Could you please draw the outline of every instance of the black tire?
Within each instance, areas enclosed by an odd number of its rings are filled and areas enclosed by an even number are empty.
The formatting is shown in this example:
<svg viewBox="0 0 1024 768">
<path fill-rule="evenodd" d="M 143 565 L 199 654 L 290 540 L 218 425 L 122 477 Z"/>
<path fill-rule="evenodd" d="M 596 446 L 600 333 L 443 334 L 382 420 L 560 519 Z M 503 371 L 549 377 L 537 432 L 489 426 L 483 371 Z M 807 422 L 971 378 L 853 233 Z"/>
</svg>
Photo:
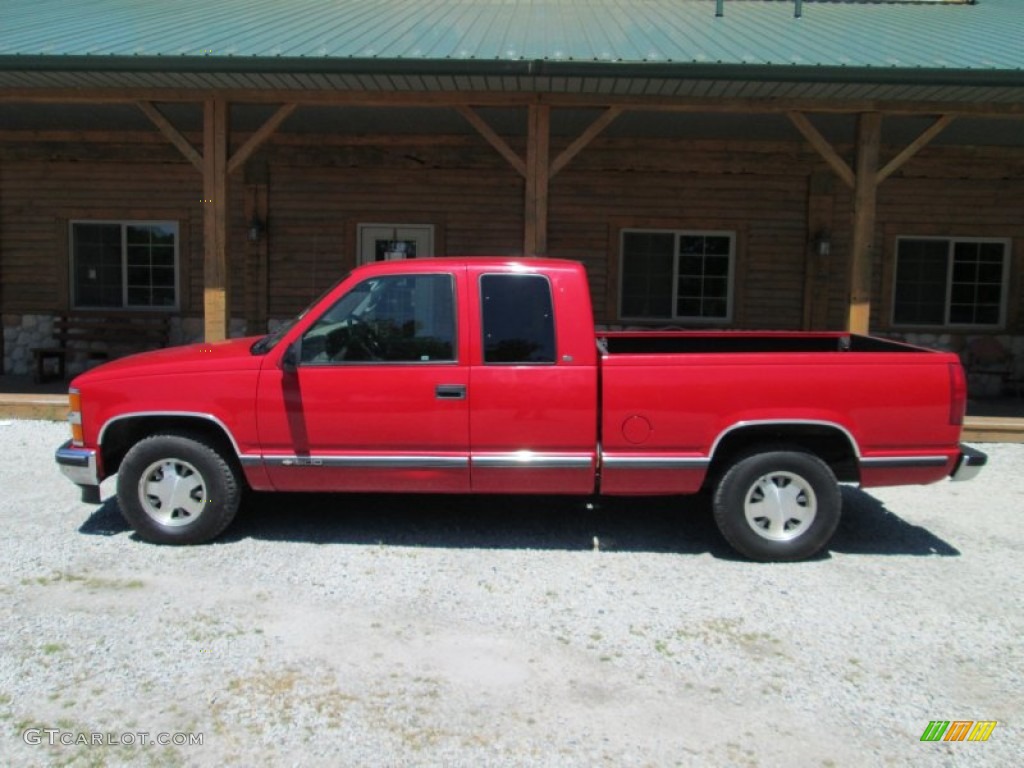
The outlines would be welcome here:
<svg viewBox="0 0 1024 768">
<path fill-rule="evenodd" d="M 141 440 L 130 449 L 122 461 L 118 474 L 117 489 L 118 504 L 125 519 L 142 539 L 157 544 L 200 544 L 214 539 L 229 525 L 237 513 L 242 493 L 242 484 L 234 467 L 215 447 L 200 436 L 177 434 L 158 434 Z"/>
<path fill-rule="evenodd" d="M 842 501 L 840 489 L 832 470 L 817 457 L 799 450 L 768 448 L 742 455 L 730 466 L 717 483 L 713 499 L 714 517 L 720 532 L 735 550 L 751 559 L 759 561 L 792 561 L 806 559 L 819 553 L 830 541 L 840 520 Z"/>
</svg>

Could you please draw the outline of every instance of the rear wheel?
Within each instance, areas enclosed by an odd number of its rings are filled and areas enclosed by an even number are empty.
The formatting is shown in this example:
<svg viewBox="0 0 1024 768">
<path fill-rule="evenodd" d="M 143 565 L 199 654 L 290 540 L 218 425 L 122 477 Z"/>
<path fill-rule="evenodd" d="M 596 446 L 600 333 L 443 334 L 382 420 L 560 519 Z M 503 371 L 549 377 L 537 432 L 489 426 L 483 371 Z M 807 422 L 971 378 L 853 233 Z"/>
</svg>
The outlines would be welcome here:
<svg viewBox="0 0 1024 768">
<path fill-rule="evenodd" d="M 200 437 L 175 434 L 159 434 L 142 440 L 130 449 L 123 460 L 118 473 L 117 496 L 123 516 L 141 538 L 154 543 L 169 544 L 194 544 L 206 542 L 216 537 L 230 524 L 238 509 L 241 493 L 241 484 L 234 468 L 213 446 Z"/>
<path fill-rule="evenodd" d="M 797 450 L 770 449 L 742 455 L 722 476 L 717 485 L 713 502 L 714 516 L 719 529 L 728 542 L 741 554 L 758 561 L 788 561 L 804 559 L 817 554 L 828 544 L 839 522 L 842 502 L 839 486 L 831 469 L 816 456 Z"/>
</svg>

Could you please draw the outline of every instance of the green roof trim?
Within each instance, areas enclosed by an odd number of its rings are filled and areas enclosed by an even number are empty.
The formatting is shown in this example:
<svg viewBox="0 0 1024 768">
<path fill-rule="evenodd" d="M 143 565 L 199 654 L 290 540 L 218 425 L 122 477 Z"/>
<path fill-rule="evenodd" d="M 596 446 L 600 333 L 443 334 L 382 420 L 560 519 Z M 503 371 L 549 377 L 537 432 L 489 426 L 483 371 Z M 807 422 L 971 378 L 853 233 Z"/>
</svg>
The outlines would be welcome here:
<svg viewBox="0 0 1024 768">
<path fill-rule="evenodd" d="M 285 57 L 147 56 L 42 56 L 18 55 L 14 57 L 0 57 L 0 68 L 49 72 L 86 71 L 101 73 L 150 72 L 229 74 L 315 74 L 455 76 L 468 75 L 474 76 L 588 78 L 710 79 L 755 82 L 859 83 L 892 84 L 912 82 L 919 85 L 966 85 L 982 87 L 1024 87 L 1024 71 L 984 70 L 918 67 L 910 71 L 896 67 L 765 65 L 742 64 L 601 62 L 534 60 L 434 60 Z"/>
</svg>

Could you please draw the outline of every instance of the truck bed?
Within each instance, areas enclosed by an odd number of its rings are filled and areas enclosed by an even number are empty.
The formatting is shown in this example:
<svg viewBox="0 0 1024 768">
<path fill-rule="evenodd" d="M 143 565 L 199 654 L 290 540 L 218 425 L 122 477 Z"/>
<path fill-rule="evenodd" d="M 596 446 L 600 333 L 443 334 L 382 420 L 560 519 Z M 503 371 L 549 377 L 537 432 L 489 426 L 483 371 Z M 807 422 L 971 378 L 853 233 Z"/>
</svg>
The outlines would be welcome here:
<svg viewBox="0 0 1024 768">
<path fill-rule="evenodd" d="M 602 352 L 609 355 L 630 354 L 693 353 L 840 352 L 911 352 L 926 353 L 930 350 L 902 343 L 855 334 L 821 332 L 813 333 L 763 332 L 720 332 L 659 331 L 655 332 L 613 332 L 598 334 Z"/>
</svg>

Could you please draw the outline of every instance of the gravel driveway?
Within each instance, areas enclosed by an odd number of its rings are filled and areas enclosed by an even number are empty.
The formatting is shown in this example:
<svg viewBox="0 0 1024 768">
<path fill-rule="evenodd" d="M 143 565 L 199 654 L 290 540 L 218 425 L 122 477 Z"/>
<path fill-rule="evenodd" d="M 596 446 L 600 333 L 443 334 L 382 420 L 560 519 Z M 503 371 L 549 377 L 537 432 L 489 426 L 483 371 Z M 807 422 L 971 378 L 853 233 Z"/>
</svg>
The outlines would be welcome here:
<svg viewBox="0 0 1024 768">
<path fill-rule="evenodd" d="M 736 560 L 715 531 L 705 502 L 682 509 L 675 500 L 615 501 L 593 508 L 578 500 L 399 496 L 257 496 L 220 543 L 189 549 L 142 544 L 126 529 L 112 498 L 99 508 L 83 505 L 51 461 L 67 427 L 43 422 L 2 422 L 0 426 L 0 520 L 7 538 L 2 546 L 0 708 L 5 726 L 0 754 L 5 765 L 385 766 L 775 766 L 1020 765 L 1024 708 L 1022 565 L 1024 553 L 1024 445 L 989 445 L 990 466 L 975 482 L 875 491 L 844 490 L 845 515 L 830 555 L 804 564 L 762 565 Z M 999 721 L 988 741 L 923 743 L 919 738 L 932 720 Z"/>
</svg>

